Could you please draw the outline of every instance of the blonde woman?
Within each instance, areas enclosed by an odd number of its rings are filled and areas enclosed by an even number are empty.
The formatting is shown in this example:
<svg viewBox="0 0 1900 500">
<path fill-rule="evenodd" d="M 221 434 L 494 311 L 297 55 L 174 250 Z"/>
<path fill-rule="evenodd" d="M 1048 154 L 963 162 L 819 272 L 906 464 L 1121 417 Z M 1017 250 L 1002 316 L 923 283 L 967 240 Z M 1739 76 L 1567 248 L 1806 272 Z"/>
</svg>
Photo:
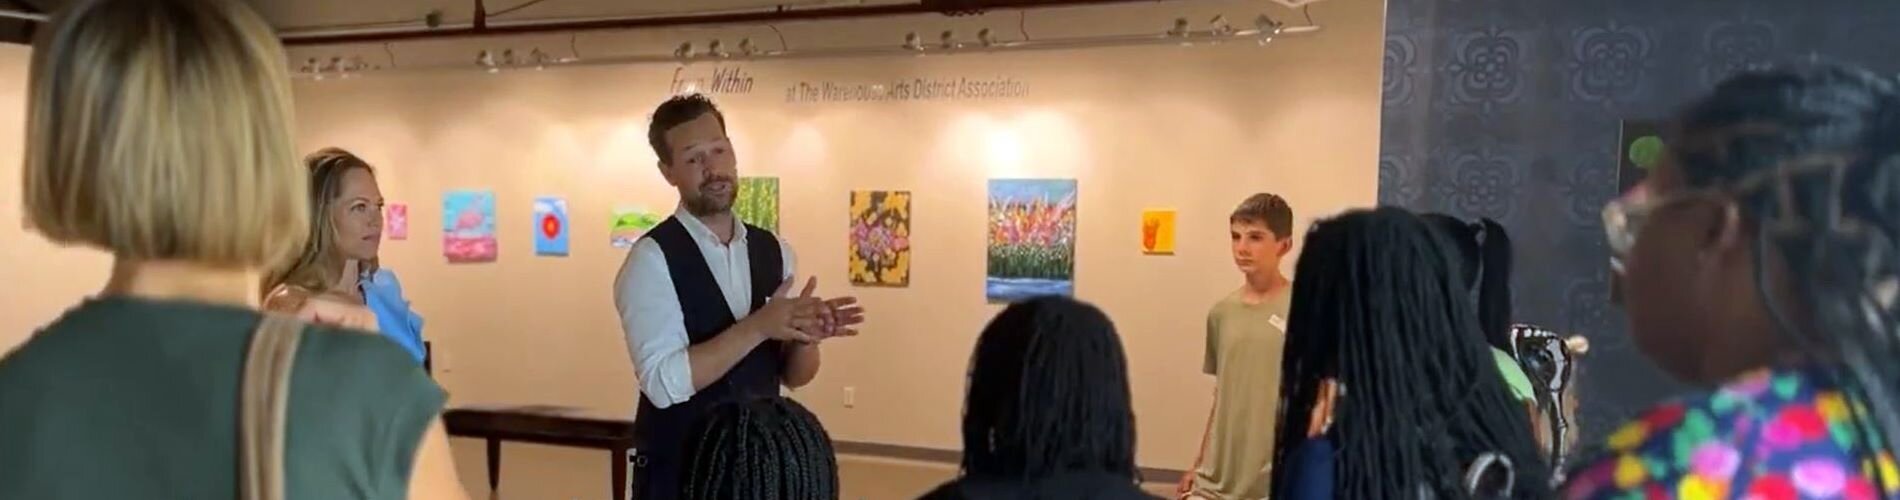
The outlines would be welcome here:
<svg viewBox="0 0 1900 500">
<path fill-rule="evenodd" d="M 23 198 L 33 228 L 53 242 L 97 248 L 115 255 L 111 277 L 97 296 L 77 304 L 0 361 L 0 498 L 49 500 L 111 498 L 232 498 L 239 490 L 240 389 L 253 333 L 263 321 L 257 289 L 262 270 L 294 257 L 308 226 L 307 179 L 296 163 L 289 127 L 292 115 L 285 55 L 268 24 L 248 8 L 228 0 L 77 0 L 45 27 L 34 49 L 27 113 Z M 288 373 L 282 461 L 285 499 L 463 498 L 438 416 L 445 396 L 397 347 L 380 339 L 325 327 L 303 328 Z"/>
<path fill-rule="evenodd" d="M 420 364 L 426 356 L 421 333 L 422 318 L 411 310 L 392 271 L 379 267 L 377 257 L 381 239 L 383 199 L 372 167 L 366 161 L 340 148 L 327 148 L 307 156 L 304 162 L 309 172 L 312 221 L 307 242 L 296 260 L 269 278 L 265 309 L 296 314 L 308 321 L 379 332 L 404 348 Z"/>
</svg>

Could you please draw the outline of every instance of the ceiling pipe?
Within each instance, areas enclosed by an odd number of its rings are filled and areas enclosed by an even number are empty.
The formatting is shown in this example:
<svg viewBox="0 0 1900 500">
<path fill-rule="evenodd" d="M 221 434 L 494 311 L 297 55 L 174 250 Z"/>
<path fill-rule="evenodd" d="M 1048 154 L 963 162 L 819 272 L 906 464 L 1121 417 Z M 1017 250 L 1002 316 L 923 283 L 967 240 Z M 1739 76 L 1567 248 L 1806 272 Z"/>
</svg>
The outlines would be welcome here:
<svg viewBox="0 0 1900 500">
<path fill-rule="evenodd" d="M 860 47 L 843 47 L 769 52 L 752 55 L 735 55 L 729 58 L 683 57 L 675 55 L 639 55 L 551 61 L 539 64 L 500 68 L 472 66 L 465 62 L 448 62 L 381 69 L 360 74 L 399 74 L 450 71 L 464 71 L 474 68 L 505 70 L 542 69 L 649 64 L 683 65 L 706 60 L 768 61 L 831 58 L 883 57 L 907 57 L 1040 51 L 1154 45 L 1176 45 L 1242 43 L 1253 40 L 1264 46 L 1280 37 L 1293 37 L 1313 35 L 1322 31 L 1319 25 L 1302 25 L 1264 33 L 1259 29 L 1229 31 L 1199 30 L 1175 34 L 1121 34 L 1002 42 L 988 47 L 966 45 L 951 49 L 919 48 L 891 45 Z M 302 72 L 292 75 L 297 78 L 321 79 L 339 74 Z"/>
<path fill-rule="evenodd" d="M 34 22 L 47 22 L 50 17 L 48 14 L 7 9 L 0 9 L 0 18 L 8 18 Z"/>
<path fill-rule="evenodd" d="M 930 14 L 965 15 L 991 10 L 1009 10 L 1138 2 L 1160 2 L 1166 0 L 922 0 L 916 3 L 794 9 L 783 6 L 768 10 L 668 16 L 551 21 L 533 21 L 489 23 L 480 0 L 476 0 L 478 17 L 471 23 L 434 29 L 401 29 L 362 31 L 287 31 L 279 34 L 285 46 L 299 46 L 362 43 L 383 43 L 410 40 L 516 35 L 720 25 L 762 24 Z"/>
</svg>

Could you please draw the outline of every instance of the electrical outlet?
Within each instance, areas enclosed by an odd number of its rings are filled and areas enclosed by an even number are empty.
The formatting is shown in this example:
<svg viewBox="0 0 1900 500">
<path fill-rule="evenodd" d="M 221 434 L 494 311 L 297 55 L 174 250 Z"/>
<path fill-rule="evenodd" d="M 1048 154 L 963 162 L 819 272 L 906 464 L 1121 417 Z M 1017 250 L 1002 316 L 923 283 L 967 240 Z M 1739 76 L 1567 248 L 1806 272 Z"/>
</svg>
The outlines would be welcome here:
<svg viewBox="0 0 1900 500">
<path fill-rule="evenodd" d="M 846 387 L 844 390 L 844 406 L 847 408 L 855 408 L 855 387 Z"/>
</svg>

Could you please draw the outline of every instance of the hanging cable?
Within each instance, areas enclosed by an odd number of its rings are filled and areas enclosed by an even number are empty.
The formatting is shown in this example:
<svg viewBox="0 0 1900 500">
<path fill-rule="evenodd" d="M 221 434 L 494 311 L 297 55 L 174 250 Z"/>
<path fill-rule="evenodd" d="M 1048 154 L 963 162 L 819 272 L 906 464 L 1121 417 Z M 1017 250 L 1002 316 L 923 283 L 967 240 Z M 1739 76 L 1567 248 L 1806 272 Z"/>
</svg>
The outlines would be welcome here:
<svg viewBox="0 0 1900 500">
<path fill-rule="evenodd" d="M 767 24 L 768 28 L 775 32 L 781 44 L 780 52 L 789 52 L 789 46 L 783 34 L 776 25 Z"/>
<path fill-rule="evenodd" d="M 581 59 L 581 56 L 578 50 L 578 33 L 570 33 L 570 49 L 572 53 L 573 60 L 577 61 Z"/>
<path fill-rule="evenodd" d="M 499 10 L 488 14 L 488 18 L 494 18 L 506 15 L 547 1 L 548 0 L 528 0 L 515 6 Z"/>
<path fill-rule="evenodd" d="M 389 61 L 389 68 L 393 69 L 397 67 L 397 60 L 391 43 L 385 43 L 383 46 Z"/>
<path fill-rule="evenodd" d="M 1020 15 L 1019 20 L 1019 31 L 1022 37 L 1023 41 L 1031 41 L 1032 39 L 1026 29 L 1027 10 L 1018 11 Z"/>
<path fill-rule="evenodd" d="M 1310 10 L 1311 5 L 1310 3 L 1302 7 L 1302 12 L 1306 20 L 1308 26 L 1312 26 L 1315 25 Z"/>
</svg>

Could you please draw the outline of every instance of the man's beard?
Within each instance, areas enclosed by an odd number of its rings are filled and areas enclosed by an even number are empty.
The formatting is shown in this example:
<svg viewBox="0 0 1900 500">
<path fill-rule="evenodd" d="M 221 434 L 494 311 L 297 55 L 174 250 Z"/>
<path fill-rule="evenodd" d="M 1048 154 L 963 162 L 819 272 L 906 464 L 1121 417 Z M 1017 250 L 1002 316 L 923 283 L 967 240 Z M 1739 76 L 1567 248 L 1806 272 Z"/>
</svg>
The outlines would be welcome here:
<svg viewBox="0 0 1900 500">
<path fill-rule="evenodd" d="M 702 184 L 701 190 L 685 197 L 683 201 L 688 211 L 698 217 L 729 213 L 735 201 L 738 187 L 736 181 L 731 181 L 731 190 L 723 197 L 706 192 L 704 186 L 712 184 L 712 181 Z"/>
</svg>

